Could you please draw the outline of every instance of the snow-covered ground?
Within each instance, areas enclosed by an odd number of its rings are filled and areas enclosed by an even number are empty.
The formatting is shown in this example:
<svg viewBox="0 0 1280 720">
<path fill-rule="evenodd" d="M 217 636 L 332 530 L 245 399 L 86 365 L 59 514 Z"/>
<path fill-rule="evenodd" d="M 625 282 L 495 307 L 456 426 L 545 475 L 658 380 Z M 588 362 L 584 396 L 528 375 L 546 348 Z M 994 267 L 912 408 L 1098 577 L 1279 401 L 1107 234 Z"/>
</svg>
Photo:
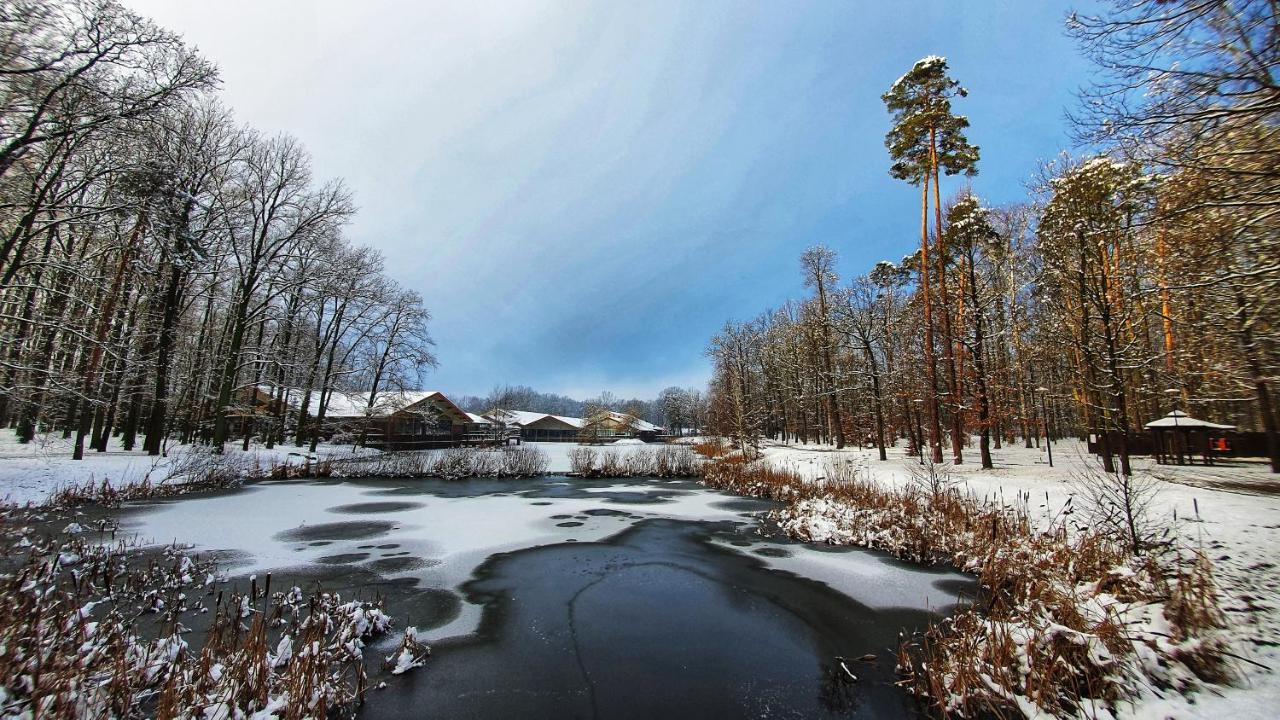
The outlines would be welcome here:
<svg viewBox="0 0 1280 720">
<path fill-rule="evenodd" d="M 1192 718 L 1230 712 L 1234 720 L 1274 717 L 1280 700 L 1280 563 L 1275 556 L 1280 544 L 1280 480 L 1261 462 L 1232 463 L 1211 467 L 1154 465 L 1149 458 L 1136 458 L 1135 470 L 1160 478 L 1152 514 L 1176 524 L 1187 546 L 1203 548 L 1212 561 L 1223 593 L 1236 653 L 1246 659 L 1236 663 L 1240 686 L 1189 698 L 1149 698 L 1126 716 L 1141 718 Z M 168 457 L 152 458 L 139 451 L 125 452 L 114 443 L 107 453 L 88 451 L 84 461 L 71 460 L 70 441 L 51 435 L 25 445 L 17 443 L 11 431 L 0 431 L 0 497 L 16 503 L 41 502 L 57 488 L 107 480 L 116 485 L 150 478 L 154 483 L 168 479 L 191 448 L 171 448 Z M 1071 482 L 1091 461 L 1080 442 L 1067 441 L 1054 444 L 1055 467 L 1049 467 L 1045 451 L 1016 445 L 993 451 L 996 468 L 985 471 L 978 466 L 976 448 L 967 448 L 965 465 L 947 467 L 961 487 L 976 496 L 1026 503 L 1031 514 L 1047 522 L 1065 507 L 1073 491 Z M 767 460 L 813 479 L 823 476 L 826 461 L 838 454 L 864 465 L 873 480 L 890 486 L 910 482 L 913 458 L 905 457 L 901 448 L 891 449 L 888 461 L 880 462 L 873 449 L 848 448 L 838 452 L 829 447 L 770 444 L 763 449 Z M 283 462 L 300 463 L 307 457 L 290 444 L 269 450 L 256 445 L 244 454 L 235 443 L 228 446 L 229 454 L 250 467 L 266 468 Z M 550 473 L 568 473 L 574 443 L 531 443 L 548 456 Z M 596 445 L 597 452 L 614 452 L 624 456 L 646 448 L 642 444 Z M 351 446 L 322 446 L 313 459 L 351 456 Z"/>
<path fill-rule="evenodd" d="M 39 504 L 58 489 L 108 481 L 114 486 L 150 480 L 155 483 L 167 481 L 181 465 L 189 452 L 206 452 L 204 448 L 174 445 L 169 448 L 167 456 L 151 457 L 139 449 L 125 451 L 120 447 L 118 438 L 112 438 L 105 453 L 87 449 L 83 460 L 72 460 L 72 440 L 62 438 L 60 434 L 43 435 L 26 444 L 19 443 L 13 430 L 0 430 L 0 501 L 18 504 Z M 269 450 L 256 443 L 245 453 L 238 442 L 227 445 L 227 459 L 251 469 L 255 467 L 265 469 L 283 463 L 300 464 L 309 456 L 306 452 L 290 443 Z M 350 457 L 353 453 L 351 446 L 320 445 L 312 460 L 334 457 Z"/>
<path fill-rule="evenodd" d="M 58 489 L 108 481 L 114 486 L 143 481 L 164 482 L 181 466 L 183 458 L 190 452 L 207 452 L 204 448 L 176 445 L 169 447 L 167 456 L 151 457 L 139 449 L 124 451 L 119 444 L 119 438 L 112 438 L 105 453 L 86 449 L 84 460 L 71 460 L 72 441 L 57 434 L 43 435 L 26 444 L 18 443 L 13 430 L 0 430 L 0 501 L 19 504 L 39 504 Z M 255 442 L 246 453 L 238 442 L 227 444 L 227 458 L 247 468 L 266 469 L 286 462 L 296 465 L 311 460 L 347 458 L 357 454 L 350 445 L 321 444 L 313 455 L 289 442 L 269 450 Z M 570 451 L 583 446 L 576 443 L 539 443 L 527 444 L 545 453 L 549 461 L 549 474 L 565 474 L 571 470 Z M 656 446 L 625 440 L 617 443 L 591 446 L 600 453 L 610 452 L 625 457 L 639 450 Z M 360 450 L 359 454 L 377 453 L 370 450 Z"/>
<path fill-rule="evenodd" d="M 1215 577 L 1224 593 L 1234 652 L 1247 659 L 1235 663 L 1241 678 L 1239 686 L 1190 698 L 1147 698 L 1126 717 L 1147 718 L 1198 718 L 1230 715 L 1235 720 L 1276 717 L 1280 707 L 1280 566 L 1280 479 L 1262 462 L 1252 461 L 1211 466 L 1158 466 L 1148 458 L 1134 458 L 1135 471 L 1159 477 L 1151 515 L 1172 525 L 1176 514 L 1179 531 L 1188 547 L 1201 547 L 1214 562 Z M 1070 482 L 1093 461 L 1080 442 L 1072 440 L 1053 444 L 1054 468 L 1048 465 L 1046 452 L 1017 445 L 993 451 L 994 469 L 981 470 L 976 447 L 966 449 L 965 464 L 946 467 L 960 487 L 978 497 L 1001 498 L 1012 505 L 1022 493 L 1032 516 L 1047 522 L 1062 511 L 1073 491 Z M 866 466 L 870 479 L 891 486 L 911 482 L 910 466 L 919 461 L 905 456 L 901 448 L 890 449 L 888 461 L 880 462 L 874 449 L 847 448 L 838 452 L 829 447 L 768 444 L 763 450 L 766 459 L 775 465 L 791 468 L 809 478 L 822 477 L 827 460 L 839 454 Z"/>
</svg>

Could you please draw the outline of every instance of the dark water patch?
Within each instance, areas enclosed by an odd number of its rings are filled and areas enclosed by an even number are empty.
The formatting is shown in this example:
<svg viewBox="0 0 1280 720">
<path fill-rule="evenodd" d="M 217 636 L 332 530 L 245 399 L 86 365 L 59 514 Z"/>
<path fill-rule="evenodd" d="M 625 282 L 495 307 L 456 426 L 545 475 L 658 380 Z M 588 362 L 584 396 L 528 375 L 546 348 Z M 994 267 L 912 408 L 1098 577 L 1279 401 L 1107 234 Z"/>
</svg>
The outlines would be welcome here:
<svg viewBox="0 0 1280 720">
<path fill-rule="evenodd" d="M 706 492 L 705 488 L 696 483 L 685 480 L 666 480 L 650 478 L 620 479 L 589 479 L 576 478 L 563 482 L 541 482 L 532 484 L 518 494 L 527 498 L 550 499 L 587 499 L 626 504 L 654 504 L 667 503 L 678 497 L 695 492 Z"/>
<path fill-rule="evenodd" d="M 548 506 L 554 504 L 549 501 L 534 501 L 529 504 L 537 506 Z"/>
<path fill-rule="evenodd" d="M 385 501 L 387 502 L 374 502 L 347 504 L 328 508 L 328 512 L 339 514 L 373 514 L 405 511 L 424 507 L 424 503 L 410 502 Z"/>
<path fill-rule="evenodd" d="M 774 547 L 763 547 L 753 550 L 753 553 L 761 556 L 775 558 L 782 558 L 789 557 L 793 554 L 784 548 Z"/>
<path fill-rule="evenodd" d="M 332 541 L 326 540 L 320 540 L 308 543 L 309 546 L 318 547 L 326 546 L 332 544 Z"/>
<path fill-rule="evenodd" d="M 279 533 L 274 538 L 285 541 L 337 540 L 354 540 L 378 537 L 389 533 L 395 526 L 393 522 L 369 520 L 371 521 L 349 521 L 306 525 Z"/>
<path fill-rule="evenodd" d="M 591 509 L 583 512 L 584 515 L 595 517 L 626 517 L 630 515 L 630 513 L 613 509 L 601 508 L 596 509 Z"/>
<path fill-rule="evenodd" d="M 594 497 L 606 496 L 610 502 L 623 504 L 644 505 L 649 505 L 673 502 L 674 498 L 689 494 L 684 492 L 648 492 L 626 491 L 613 491 L 606 493 L 592 493 Z"/>
<path fill-rule="evenodd" d="M 438 565 L 440 561 L 435 559 L 430 561 L 419 558 L 401 556 L 376 559 L 366 563 L 372 570 L 385 573 L 400 573 L 430 565 Z"/>
<path fill-rule="evenodd" d="M 397 543 L 387 543 L 374 546 L 378 549 L 386 550 L 389 549 L 396 549 L 402 546 Z"/>
<path fill-rule="evenodd" d="M 716 508 L 730 511 L 747 512 L 753 513 L 758 512 L 764 512 L 776 508 L 778 503 L 762 500 L 747 498 L 734 498 L 712 502 L 711 506 Z"/>
<path fill-rule="evenodd" d="M 975 583 L 970 580 L 963 580 L 953 578 L 937 580 L 932 583 L 933 587 L 946 592 L 949 596 L 965 598 L 971 600 L 978 599 L 979 588 L 975 587 Z"/>
<path fill-rule="evenodd" d="M 411 624 L 420 630 L 427 630 L 443 626 L 456 619 L 461 612 L 462 600 L 455 592 L 436 588 L 424 588 L 415 592 L 411 606 L 404 608 L 405 625 Z"/>
<path fill-rule="evenodd" d="M 485 604 L 478 635 L 438 642 L 427 669 L 395 679 L 361 710 L 362 718 L 418 718 L 426 707 L 437 717 L 607 717 L 611 718 L 796 717 L 896 718 L 912 715 L 912 702 L 894 683 L 892 655 L 900 628 L 922 628 L 932 616 L 921 610 L 868 608 L 817 582 L 766 569 L 761 559 L 713 545 L 712 537 L 736 532 L 734 525 L 648 519 L 603 542 L 549 545 L 492 556 L 464 588 L 469 601 Z M 882 659 L 858 666 L 856 685 L 839 680 L 836 656 L 857 657 L 871 653 Z"/>
<path fill-rule="evenodd" d="M 369 558 L 369 553 L 345 553 L 320 557 L 316 561 L 322 564 L 333 565 L 339 565 L 348 564 L 361 561 Z"/>
<path fill-rule="evenodd" d="M 573 516 L 569 514 L 559 514 L 555 515 L 551 515 L 551 519 L 560 520 L 566 520 L 572 518 Z"/>
<path fill-rule="evenodd" d="M 580 527 L 585 523 L 578 521 L 566 521 L 555 524 L 558 527 Z"/>
</svg>

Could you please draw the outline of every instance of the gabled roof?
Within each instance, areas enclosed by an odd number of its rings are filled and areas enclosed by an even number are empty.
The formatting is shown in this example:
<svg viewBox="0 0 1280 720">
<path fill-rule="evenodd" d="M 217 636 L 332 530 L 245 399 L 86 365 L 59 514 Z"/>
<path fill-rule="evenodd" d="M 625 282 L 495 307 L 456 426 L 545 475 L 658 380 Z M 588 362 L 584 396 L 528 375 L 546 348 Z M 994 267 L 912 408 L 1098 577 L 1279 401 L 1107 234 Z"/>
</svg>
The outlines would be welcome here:
<svg viewBox="0 0 1280 720">
<path fill-rule="evenodd" d="M 659 427 L 632 415 L 625 413 L 609 411 L 600 415 L 592 417 L 592 422 L 603 422 L 607 420 L 616 423 L 620 426 L 628 427 L 636 431 L 646 432 L 659 430 Z"/>
<path fill-rule="evenodd" d="M 555 419 L 580 429 L 587 423 L 583 418 L 581 418 L 566 416 L 550 415 L 548 417 Z"/>
<path fill-rule="evenodd" d="M 325 416 L 332 418 L 386 417 L 402 410 L 408 410 L 425 401 L 430 400 L 440 405 L 451 418 L 458 422 L 469 422 L 469 416 L 439 391 L 380 391 L 375 394 L 372 407 L 369 406 L 369 391 L 346 392 L 334 390 L 330 397 Z"/>
<path fill-rule="evenodd" d="M 1148 423 L 1144 427 L 1150 429 L 1172 428 L 1205 429 L 1234 430 L 1237 426 L 1213 423 L 1191 417 L 1178 410 L 1174 410 L 1164 417 Z"/>
<path fill-rule="evenodd" d="M 582 419 L 570 417 L 546 414 L 539 419 L 524 426 L 525 427 L 544 426 L 540 429 L 555 429 L 566 428 L 574 430 L 581 429 L 585 423 Z M 553 426 L 552 428 L 546 428 L 547 424 Z"/>
<path fill-rule="evenodd" d="M 546 413 L 538 413 L 526 411 L 499 409 L 491 412 L 486 416 L 495 422 L 522 427 L 537 421 L 548 416 Z"/>
<path fill-rule="evenodd" d="M 493 411 L 486 416 L 497 422 L 518 427 L 525 427 L 549 418 L 579 429 L 585 425 L 586 421 L 580 418 L 553 415 L 546 413 L 503 409 Z"/>
<path fill-rule="evenodd" d="M 492 424 L 492 421 L 484 416 L 469 412 L 466 413 L 472 423 L 477 424 Z"/>
</svg>

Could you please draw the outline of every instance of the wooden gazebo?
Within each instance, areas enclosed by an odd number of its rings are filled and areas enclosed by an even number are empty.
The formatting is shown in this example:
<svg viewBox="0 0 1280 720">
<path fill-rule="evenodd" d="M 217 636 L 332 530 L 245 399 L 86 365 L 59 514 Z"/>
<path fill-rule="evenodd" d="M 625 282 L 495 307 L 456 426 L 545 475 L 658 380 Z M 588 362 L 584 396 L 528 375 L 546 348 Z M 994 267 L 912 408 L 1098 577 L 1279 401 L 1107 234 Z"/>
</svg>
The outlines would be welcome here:
<svg viewBox="0 0 1280 720">
<path fill-rule="evenodd" d="M 1194 455 L 1198 450 L 1204 464 L 1212 466 L 1215 454 L 1225 449 L 1228 435 L 1236 430 L 1236 426 L 1215 423 L 1191 417 L 1179 410 L 1174 410 L 1164 417 L 1146 424 L 1145 428 L 1151 433 L 1153 453 L 1159 464 L 1194 464 Z"/>
</svg>

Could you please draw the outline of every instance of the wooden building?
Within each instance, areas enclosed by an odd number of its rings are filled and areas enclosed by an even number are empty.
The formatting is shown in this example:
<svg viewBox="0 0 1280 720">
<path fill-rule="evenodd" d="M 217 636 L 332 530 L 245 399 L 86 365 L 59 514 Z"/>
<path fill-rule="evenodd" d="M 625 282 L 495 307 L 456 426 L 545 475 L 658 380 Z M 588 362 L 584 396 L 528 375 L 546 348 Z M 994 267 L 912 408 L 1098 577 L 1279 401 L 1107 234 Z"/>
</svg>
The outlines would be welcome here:
<svg viewBox="0 0 1280 720">
<path fill-rule="evenodd" d="M 517 430 L 521 441 L 534 442 L 576 442 L 585 421 L 579 418 L 524 411 L 508 410 L 496 410 L 489 413 L 486 417 L 497 425 L 508 429 Z"/>
<path fill-rule="evenodd" d="M 580 433 L 580 438 L 586 441 L 599 442 L 607 442 L 622 439 L 638 439 L 648 442 L 656 441 L 662 433 L 662 428 L 629 414 L 617 412 L 602 412 L 586 420 Z"/>
<path fill-rule="evenodd" d="M 374 395 L 371 405 L 369 392 L 343 392 L 335 391 L 329 399 L 326 411 L 326 425 L 330 432 L 344 434 L 354 438 L 365 437 L 365 446 L 383 449 L 420 449 L 457 446 L 466 443 L 475 425 L 473 418 L 438 391 L 380 391 Z"/>
</svg>

